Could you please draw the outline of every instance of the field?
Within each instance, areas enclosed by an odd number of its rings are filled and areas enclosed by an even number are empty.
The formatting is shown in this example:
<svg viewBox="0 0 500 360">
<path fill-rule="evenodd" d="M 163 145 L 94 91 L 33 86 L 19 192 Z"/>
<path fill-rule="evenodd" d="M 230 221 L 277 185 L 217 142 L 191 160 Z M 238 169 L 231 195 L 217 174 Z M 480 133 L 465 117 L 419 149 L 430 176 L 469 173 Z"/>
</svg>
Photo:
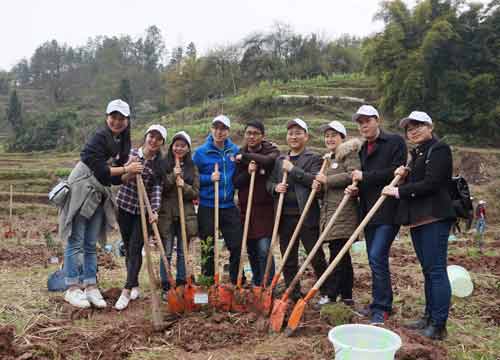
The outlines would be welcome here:
<svg viewBox="0 0 500 360">
<path fill-rule="evenodd" d="M 47 193 L 59 177 L 67 175 L 78 158 L 78 153 L 48 153 L 12 154 L 0 152 L 0 317 L 0 358 L 12 360 L 43 359 L 251 359 L 259 360 L 286 359 L 334 359 L 333 348 L 327 339 L 328 330 L 333 326 L 310 305 L 300 327 L 293 337 L 268 332 L 265 321 L 253 314 L 200 312 L 178 317 L 168 314 L 164 305 L 164 319 L 168 326 L 163 332 L 153 332 L 151 326 L 150 285 L 144 270 L 141 274 L 142 298 L 134 302 L 124 312 L 117 312 L 110 306 L 104 310 L 75 310 L 64 302 L 62 293 L 48 293 L 46 277 L 60 266 L 54 262 L 62 258 L 62 247 L 57 238 L 57 210 L 47 203 Z M 474 232 L 462 232 L 449 246 L 449 263 L 464 266 L 470 273 L 474 283 L 474 293 L 465 299 L 453 298 L 448 327 L 450 336 L 443 342 L 432 342 L 402 328 L 402 322 L 420 315 L 424 304 L 422 284 L 423 278 L 406 230 L 402 230 L 399 239 L 392 248 L 390 261 L 393 279 L 395 314 L 386 326 L 401 335 L 403 346 L 396 356 L 399 360 L 426 359 L 496 360 L 500 356 L 500 150 L 453 147 L 455 173 L 464 175 L 471 186 L 475 200 L 484 199 L 488 202 L 488 225 L 483 254 L 474 246 Z M 240 96 L 183 109 L 156 120 L 167 125 L 170 138 L 178 130 L 187 130 L 193 137 L 194 146 L 201 143 L 208 132 L 209 120 L 222 110 L 233 118 L 232 138 L 241 145 L 244 120 L 260 116 L 265 119 L 267 137 L 284 147 L 286 121 L 295 116 L 302 116 L 312 128 L 310 146 L 320 152 L 322 140 L 317 127 L 333 119 L 345 121 L 350 136 L 358 134 L 355 125 L 347 121 L 362 99 L 373 99 L 373 81 L 365 78 L 344 78 L 340 77 L 261 85 Z M 99 283 L 109 305 L 114 304 L 125 281 L 124 258 L 99 250 Z M 349 310 L 350 322 L 367 323 L 356 311 L 370 301 L 371 281 L 366 253 L 353 253 L 356 309 Z M 132 136 L 137 144 L 149 122 L 138 118 Z M 310 269 L 302 283 L 302 291 L 307 291 L 315 280 Z M 194 247 L 195 266 L 199 275 L 200 246 L 197 242 Z M 155 262 L 159 262 L 157 249 L 152 248 Z M 112 244 L 119 237 L 116 231 L 110 238 Z M 12 186 L 13 202 L 10 207 L 10 190 Z M 277 290 L 278 295 L 284 289 L 281 284 Z M 276 259 L 280 261 L 279 252 L 275 249 Z"/>
</svg>

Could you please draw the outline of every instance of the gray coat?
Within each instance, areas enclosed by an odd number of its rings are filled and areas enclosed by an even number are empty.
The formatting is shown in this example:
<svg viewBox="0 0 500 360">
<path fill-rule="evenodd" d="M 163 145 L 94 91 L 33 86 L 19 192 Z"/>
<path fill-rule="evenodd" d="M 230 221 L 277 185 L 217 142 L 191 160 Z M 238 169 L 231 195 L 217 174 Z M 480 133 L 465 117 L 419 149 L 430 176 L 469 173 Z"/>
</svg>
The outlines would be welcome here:
<svg viewBox="0 0 500 360">
<path fill-rule="evenodd" d="M 361 166 L 358 154 L 362 144 L 361 140 L 354 138 L 339 145 L 335 152 L 335 157 L 331 162 L 326 171 L 327 181 L 326 188 L 323 193 L 321 212 L 320 229 L 323 230 L 327 223 L 334 213 L 344 196 L 344 188 L 352 183 L 351 172 L 356 169 L 359 170 Z M 330 232 L 326 240 L 345 239 L 350 237 L 359 223 L 359 207 L 357 197 L 351 197 L 339 215 Z"/>
<path fill-rule="evenodd" d="M 72 171 L 68 179 L 68 183 L 70 190 L 64 204 L 59 212 L 59 236 L 62 241 L 66 241 L 72 235 L 72 222 L 76 215 L 80 215 L 87 219 L 91 218 L 98 207 L 103 206 L 105 215 L 103 219 L 103 226 L 99 238 L 99 242 L 102 246 L 106 244 L 106 233 L 116 227 L 116 204 L 112 195 L 111 188 L 103 185 L 97 180 L 87 165 L 80 161 Z"/>
</svg>

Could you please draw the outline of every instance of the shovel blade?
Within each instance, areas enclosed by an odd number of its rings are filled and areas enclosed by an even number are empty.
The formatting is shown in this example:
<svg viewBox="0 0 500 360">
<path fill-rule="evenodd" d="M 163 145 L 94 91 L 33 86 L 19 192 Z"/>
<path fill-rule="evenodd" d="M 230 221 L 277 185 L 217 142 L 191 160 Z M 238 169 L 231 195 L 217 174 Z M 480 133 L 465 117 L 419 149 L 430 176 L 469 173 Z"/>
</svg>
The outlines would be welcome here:
<svg viewBox="0 0 500 360">
<path fill-rule="evenodd" d="M 270 318 L 270 326 L 273 332 L 280 332 L 282 328 L 286 313 L 288 309 L 289 303 L 287 300 L 280 299 L 276 299 L 274 303 Z"/>
<path fill-rule="evenodd" d="M 262 292 L 261 301 L 262 314 L 266 316 L 270 314 L 272 307 L 273 303 L 272 294 L 273 296 L 272 290 L 271 288 L 267 288 Z"/>
<path fill-rule="evenodd" d="M 201 306 L 197 304 L 196 305 L 194 300 L 197 289 L 196 287 L 191 285 L 187 285 L 184 290 L 184 294 L 185 308 L 186 312 L 200 311 Z"/>
<path fill-rule="evenodd" d="M 183 291 L 185 289 L 183 289 L 179 287 L 177 288 L 170 288 L 167 294 L 168 304 L 168 310 L 170 313 L 179 314 L 183 313 L 185 311 L 185 307 Z"/>
<path fill-rule="evenodd" d="M 251 292 L 246 289 L 240 288 L 238 288 L 234 293 L 233 300 L 231 306 L 232 311 L 237 312 L 244 313 L 248 312 L 248 307 L 251 303 L 251 296 L 252 296 Z"/>
<path fill-rule="evenodd" d="M 287 335 L 290 336 L 295 331 L 299 324 L 302 318 L 307 303 L 304 299 L 300 299 L 296 304 L 292 312 L 288 321 L 287 328 Z"/>
<path fill-rule="evenodd" d="M 261 299 L 262 295 L 262 287 L 258 286 L 256 286 L 252 288 L 251 293 L 251 310 L 257 313 L 261 313 L 262 311 Z"/>
</svg>

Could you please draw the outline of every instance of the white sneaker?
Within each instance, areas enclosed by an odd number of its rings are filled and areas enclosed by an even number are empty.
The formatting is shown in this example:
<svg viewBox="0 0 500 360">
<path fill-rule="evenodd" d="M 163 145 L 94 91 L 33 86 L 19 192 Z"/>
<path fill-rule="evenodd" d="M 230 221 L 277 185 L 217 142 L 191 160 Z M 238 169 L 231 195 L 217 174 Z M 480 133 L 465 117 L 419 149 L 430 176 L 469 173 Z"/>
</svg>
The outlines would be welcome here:
<svg viewBox="0 0 500 360">
<path fill-rule="evenodd" d="M 68 289 L 65 293 L 64 297 L 65 301 L 66 301 L 72 305 L 79 308 L 89 308 L 91 305 L 87 299 L 86 295 L 84 293 L 81 289 L 77 288 L 72 288 L 74 289 Z"/>
<path fill-rule="evenodd" d="M 140 296 L 140 291 L 139 287 L 135 287 L 131 289 L 130 296 L 130 300 L 135 300 L 139 298 Z"/>
<path fill-rule="evenodd" d="M 330 296 L 322 295 L 317 304 L 320 306 L 330 303 L 331 301 L 329 297 Z"/>
<path fill-rule="evenodd" d="M 87 299 L 90 303 L 98 308 L 105 308 L 107 305 L 100 292 L 96 287 L 93 287 L 89 289 L 85 289 L 85 294 Z"/>
<path fill-rule="evenodd" d="M 123 293 L 125 292 L 122 292 L 119 298 L 115 304 L 115 309 L 119 310 L 119 311 L 123 310 L 128 306 L 130 299 L 131 298 Z"/>
</svg>

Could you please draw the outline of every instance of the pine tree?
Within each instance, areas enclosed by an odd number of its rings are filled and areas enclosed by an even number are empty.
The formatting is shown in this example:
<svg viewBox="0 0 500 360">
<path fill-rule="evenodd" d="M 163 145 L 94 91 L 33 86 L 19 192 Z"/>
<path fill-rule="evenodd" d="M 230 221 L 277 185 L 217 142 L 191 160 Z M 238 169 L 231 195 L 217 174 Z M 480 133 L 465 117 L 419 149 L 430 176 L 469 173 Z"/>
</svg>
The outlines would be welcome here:
<svg viewBox="0 0 500 360">
<path fill-rule="evenodd" d="M 131 114 L 132 118 L 135 113 L 134 108 L 134 102 L 133 95 L 131 87 L 130 80 L 126 78 L 123 78 L 120 83 L 118 97 L 129 104 L 131 110 Z"/>
<path fill-rule="evenodd" d="M 17 91 L 13 90 L 10 96 L 9 100 L 9 104 L 6 110 L 6 117 L 9 124 L 10 124 L 16 135 L 19 134 L 23 126 L 22 111 L 22 106 L 20 101 L 17 95 Z"/>
</svg>

